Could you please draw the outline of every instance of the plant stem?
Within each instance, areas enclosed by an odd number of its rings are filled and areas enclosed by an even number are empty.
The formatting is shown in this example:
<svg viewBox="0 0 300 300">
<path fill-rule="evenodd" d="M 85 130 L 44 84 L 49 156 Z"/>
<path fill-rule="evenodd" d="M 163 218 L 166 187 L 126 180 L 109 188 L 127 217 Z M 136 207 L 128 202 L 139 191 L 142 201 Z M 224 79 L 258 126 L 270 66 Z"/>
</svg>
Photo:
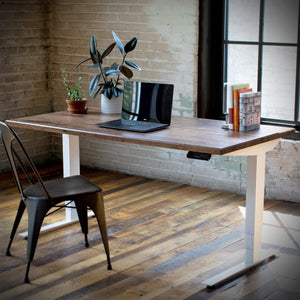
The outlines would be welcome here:
<svg viewBox="0 0 300 300">
<path fill-rule="evenodd" d="M 99 65 L 100 72 L 105 82 L 106 83 L 107 83 L 107 79 L 102 68 L 102 64 L 100 62 Z"/>
<path fill-rule="evenodd" d="M 121 64 L 119 68 L 120 69 L 121 69 L 125 61 L 126 56 L 126 52 L 123 56 L 123 59 Z M 117 86 L 118 82 L 119 82 L 120 74 L 119 74 L 117 78 L 115 86 Z"/>
</svg>

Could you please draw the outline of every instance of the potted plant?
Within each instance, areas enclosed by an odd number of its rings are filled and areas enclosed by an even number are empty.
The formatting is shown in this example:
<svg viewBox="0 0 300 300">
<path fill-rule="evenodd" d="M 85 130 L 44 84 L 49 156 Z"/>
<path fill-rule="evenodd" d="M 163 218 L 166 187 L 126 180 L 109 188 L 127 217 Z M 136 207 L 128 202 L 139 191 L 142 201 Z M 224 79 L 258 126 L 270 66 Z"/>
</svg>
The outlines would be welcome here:
<svg viewBox="0 0 300 300">
<path fill-rule="evenodd" d="M 101 94 L 101 111 L 104 113 L 121 113 L 122 97 L 121 97 L 123 90 L 121 81 L 124 80 L 120 75 L 124 75 L 127 79 L 131 79 L 133 75 L 131 68 L 138 70 L 142 70 L 139 66 L 132 62 L 126 59 L 128 53 L 135 49 L 137 42 L 137 38 L 134 37 L 124 45 L 115 32 L 112 30 L 112 34 L 115 41 L 111 44 L 101 53 L 97 50 L 97 41 L 95 35 L 91 36 L 90 49 L 90 57 L 84 60 L 77 65 L 78 68 L 83 62 L 92 61 L 93 65 L 88 68 L 91 69 L 99 69 L 99 71 L 92 79 L 89 86 L 89 94 L 95 98 L 97 95 Z M 117 45 L 122 55 L 121 64 L 114 63 L 110 66 L 104 66 L 103 63 L 104 58 L 108 56 L 114 48 Z"/>
<path fill-rule="evenodd" d="M 67 110 L 71 113 L 82 114 L 87 113 L 87 100 L 88 99 L 84 98 L 84 93 L 81 89 L 81 77 L 78 77 L 77 83 L 76 83 L 74 88 L 71 87 L 68 82 L 68 75 L 63 67 L 61 69 L 63 81 L 63 82 L 67 90 L 68 95 L 68 99 L 66 99 L 67 106 L 68 106 Z"/>
</svg>

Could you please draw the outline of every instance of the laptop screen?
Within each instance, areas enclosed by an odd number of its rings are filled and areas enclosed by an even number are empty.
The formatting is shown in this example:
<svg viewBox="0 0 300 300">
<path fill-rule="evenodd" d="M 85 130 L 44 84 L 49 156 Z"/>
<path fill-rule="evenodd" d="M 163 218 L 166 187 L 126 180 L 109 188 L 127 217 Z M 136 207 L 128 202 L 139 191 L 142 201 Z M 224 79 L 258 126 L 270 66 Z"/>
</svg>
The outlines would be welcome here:
<svg viewBox="0 0 300 300">
<path fill-rule="evenodd" d="M 172 108 L 173 92 L 174 86 L 170 84 L 153 83 L 139 82 L 125 81 L 124 85 L 124 89 L 122 109 L 122 119 L 130 120 L 147 121 L 157 123 L 169 124 L 170 125 Z"/>
</svg>

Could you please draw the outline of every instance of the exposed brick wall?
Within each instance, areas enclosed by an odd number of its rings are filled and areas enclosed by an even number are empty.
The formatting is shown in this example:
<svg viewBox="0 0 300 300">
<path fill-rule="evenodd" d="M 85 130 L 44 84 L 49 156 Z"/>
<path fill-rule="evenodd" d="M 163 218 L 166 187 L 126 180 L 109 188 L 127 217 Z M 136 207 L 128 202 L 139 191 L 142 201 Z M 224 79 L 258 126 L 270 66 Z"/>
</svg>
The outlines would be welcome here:
<svg viewBox="0 0 300 300">
<path fill-rule="evenodd" d="M 89 82 L 97 72 L 86 69 L 90 64 L 83 65 L 78 69 L 74 69 L 75 65 L 85 58 L 89 57 L 90 37 L 95 33 L 100 51 L 104 50 L 108 45 L 114 41 L 111 32 L 115 31 L 124 43 L 135 36 L 139 39 L 136 49 L 128 54 L 128 58 L 140 66 L 142 71 L 134 71 L 133 79 L 138 80 L 171 83 L 175 84 L 173 111 L 174 115 L 195 116 L 197 93 L 196 83 L 197 79 L 198 23 L 198 1 L 192 0 L 165 0 L 161 1 L 157 0 L 147 0 L 141 1 L 137 0 L 101 1 L 71 1 L 63 0 L 57 2 L 52 6 L 51 27 L 51 57 L 52 85 L 55 109 L 59 110 L 64 109 L 65 91 L 61 83 L 60 68 L 64 67 L 74 81 L 80 75 L 83 80 L 83 87 L 87 91 Z M 105 62 L 110 65 L 121 58 L 119 50 L 116 46 L 112 53 Z M 89 106 L 99 106 L 99 100 L 89 100 Z M 90 99 L 88 92 L 86 96 Z"/>
<path fill-rule="evenodd" d="M 186 158 L 186 152 L 178 150 L 158 148 L 154 148 L 130 144 L 86 139 L 81 139 L 81 163 L 84 165 L 118 171 L 130 174 L 135 174 L 148 177 L 184 183 L 219 190 L 224 190 L 241 194 L 245 194 L 246 186 L 247 162 L 246 157 L 238 156 L 234 157 L 226 156 L 212 156 L 210 161 L 191 160 Z M 265 196 L 267 199 L 292 201 L 300 203 L 300 141 L 282 140 L 275 149 L 267 153 L 266 158 L 266 173 Z"/>
<path fill-rule="evenodd" d="M 48 54 L 49 38 L 48 28 L 49 10 L 48 1 L 28 0 L 20 1 L 7 0 L 5 1 L 0 1 L 0 103 L 0 120 L 4 120 L 29 115 L 47 112 L 51 111 L 51 103 L 48 92 L 48 72 L 49 58 Z M 18 130 L 29 152 L 39 161 L 43 161 L 51 151 L 51 135 L 43 133 L 36 133 Z M 8 163 L 5 156 L 2 144 L 0 142 L 0 171 L 8 168 Z"/>
<path fill-rule="evenodd" d="M 110 31 L 114 30 L 124 42 L 134 36 L 138 38 L 137 48 L 130 55 L 130 59 L 142 67 L 142 72 L 135 71 L 134 79 L 139 80 L 175 83 L 173 115 L 195 116 L 197 73 L 198 1 L 190 0 L 97 0 L 61 0 L 47 1 L 23 0 L 15 1 L 0 1 L 1 30 L 0 59 L 1 72 L 0 77 L 0 120 L 55 110 L 65 110 L 66 92 L 62 84 L 60 68 L 64 67 L 71 77 L 71 81 L 75 81 L 79 75 L 83 78 L 83 89 L 88 92 L 88 85 L 94 73 L 87 70 L 87 66 L 82 66 L 78 69 L 74 68 L 77 63 L 89 55 L 89 46 L 91 34 L 96 35 L 101 51 L 114 40 Z M 81 161 L 83 165 L 115 170 L 122 172 L 184 183 L 216 189 L 221 189 L 239 193 L 245 193 L 246 176 L 246 159 L 242 157 L 227 157 L 213 156 L 209 162 L 187 159 L 184 151 L 148 147 L 129 144 L 82 138 L 80 142 L 81 148 Z M 282 141 L 275 149 L 267 154 L 266 169 L 266 198 L 300 202 L 300 151 L 299 142 Z M 43 159 L 53 152 L 55 156 L 61 157 L 61 137 L 57 135 L 47 135 L 31 131 L 24 134 L 20 131 L 31 153 L 37 158 Z M 0 171 L 8 166 L 0 147 Z M 107 63 L 112 64 L 119 56 L 117 47 Z M 89 106 L 99 106 L 100 100 L 89 100 Z"/>
<path fill-rule="evenodd" d="M 273 199 L 282 199 L 296 202 L 300 203 L 300 141 L 286 140 L 282 140 L 280 144 L 272 151 L 268 153 L 266 161 L 266 197 Z"/>
</svg>

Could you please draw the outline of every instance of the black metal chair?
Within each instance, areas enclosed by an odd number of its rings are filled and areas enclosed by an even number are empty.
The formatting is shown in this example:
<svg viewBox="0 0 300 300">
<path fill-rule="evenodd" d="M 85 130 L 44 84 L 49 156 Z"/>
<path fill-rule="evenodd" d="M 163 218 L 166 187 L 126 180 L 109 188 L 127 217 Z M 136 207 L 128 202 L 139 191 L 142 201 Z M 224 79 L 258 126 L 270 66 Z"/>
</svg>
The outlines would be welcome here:
<svg viewBox="0 0 300 300">
<path fill-rule="evenodd" d="M 65 207 L 64 203 L 60 205 L 57 204 L 66 201 L 74 201 L 78 215 L 82 231 L 85 237 L 85 246 L 89 246 L 87 237 L 88 231 L 88 227 L 87 206 L 93 211 L 98 222 L 107 258 L 107 269 L 111 271 L 109 248 L 102 191 L 100 187 L 89 181 L 86 177 L 79 175 L 56 179 L 47 181 L 43 181 L 32 161 L 14 130 L 5 123 L 0 121 L 0 134 L 14 177 L 15 181 L 21 197 L 17 213 L 12 230 L 9 243 L 7 248 L 6 255 L 10 256 L 10 248 L 17 229 L 25 209 L 27 206 L 28 220 L 27 262 L 24 282 L 29 283 L 29 268 L 34 256 L 38 238 L 43 220 L 51 208 L 56 207 L 60 208 Z M 20 177 L 20 171 L 23 171 L 29 181 L 29 186 L 24 189 Z"/>
</svg>

